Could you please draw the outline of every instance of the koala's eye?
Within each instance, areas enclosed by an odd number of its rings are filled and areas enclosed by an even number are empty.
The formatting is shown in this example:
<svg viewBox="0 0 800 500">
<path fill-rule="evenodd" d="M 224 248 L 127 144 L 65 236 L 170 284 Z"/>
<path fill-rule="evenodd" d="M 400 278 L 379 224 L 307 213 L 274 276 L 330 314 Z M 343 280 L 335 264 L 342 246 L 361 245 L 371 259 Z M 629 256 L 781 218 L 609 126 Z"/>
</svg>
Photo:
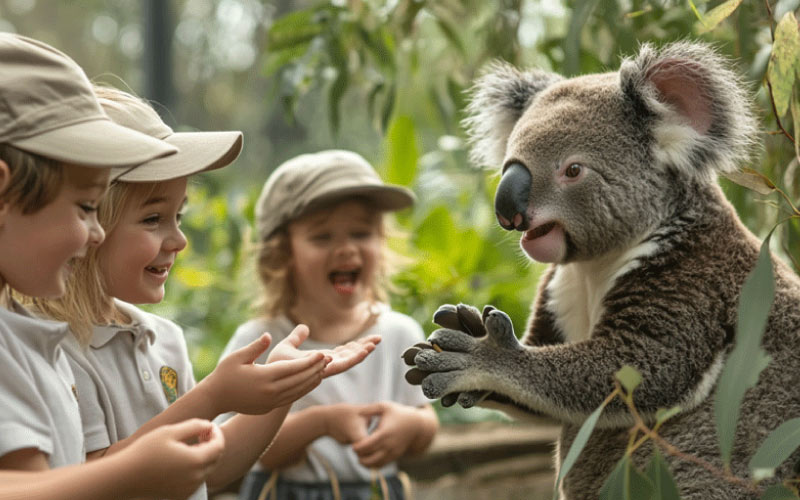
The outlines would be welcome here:
<svg viewBox="0 0 800 500">
<path fill-rule="evenodd" d="M 565 177 L 573 178 L 577 177 L 581 173 L 583 166 L 577 163 L 571 163 L 566 169 L 564 173 Z"/>
</svg>

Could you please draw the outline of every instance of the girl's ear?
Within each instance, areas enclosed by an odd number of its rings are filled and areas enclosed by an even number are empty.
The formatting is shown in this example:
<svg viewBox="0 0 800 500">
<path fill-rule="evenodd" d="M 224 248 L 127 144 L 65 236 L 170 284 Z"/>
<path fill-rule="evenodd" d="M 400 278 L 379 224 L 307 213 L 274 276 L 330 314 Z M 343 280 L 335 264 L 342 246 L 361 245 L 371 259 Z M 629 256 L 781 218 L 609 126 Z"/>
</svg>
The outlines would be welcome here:
<svg viewBox="0 0 800 500">
<path fill-rule="evenodd" d="M 4 216 L 8 213 L 11 204 L 7 201 L 3 195 L 7 189 L 10 182 L 11 176 L 10 168 L 6 162 L 0 159 L 0 225 L 4 224 Z"/>
</svg>

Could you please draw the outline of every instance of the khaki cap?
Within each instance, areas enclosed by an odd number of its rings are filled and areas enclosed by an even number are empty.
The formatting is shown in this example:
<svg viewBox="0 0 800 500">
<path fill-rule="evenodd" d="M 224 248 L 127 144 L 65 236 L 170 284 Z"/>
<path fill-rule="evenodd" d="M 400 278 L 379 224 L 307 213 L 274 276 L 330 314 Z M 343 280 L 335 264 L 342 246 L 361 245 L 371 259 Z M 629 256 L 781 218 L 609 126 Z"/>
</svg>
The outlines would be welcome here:
<svg viewBox="0 0 800 500">
<path fill-rule="evenodd" d="M 163 122 L 155 110 L 147 102 L 120 90 L 100 87 L 96 89 L 99 101 L 106 114 L 116 123 L 123 126 L 162 140 L 178 148 L 179 152 L 170 156 L 154 159 L 133 168 L 116 168 L 112 170 L 112 179 L 127 182 L 154 182 L 168 180 L 223 167 L 233 162 L 241 152 L 243 143 L 242 131 L 196 132 L 175 132 Z"/>
<path fill-rule="evenodd" d="M 0 33 L 0 141 L 20 149 L 52 159 L 68 163 L 94 167 L 132 166 L 165 155 L 174 153 L 178 150 L 169 144 L 113 123 L 101 109 L 87 77 L 79 65 L 63 53 L 39 41 L 9 33 Z"/>
<path fill-rule="evenodd" d="M 345 197 L 357 196 L 368 198 L 378 210 L 393 211 L 409 207 L 415 202 L 414 193 L 405 187 L 384 184 L 372 166 L 361 156 L 353 152 L 341 150 L 327 150 L 316 153 L 300 155 L 281 164 L 271 175 L 265 184 L 256 205 L 255 212 L 258 235 L 261 240 L 268 238 L 278 229 L 291 220 Z"/>
</svg>

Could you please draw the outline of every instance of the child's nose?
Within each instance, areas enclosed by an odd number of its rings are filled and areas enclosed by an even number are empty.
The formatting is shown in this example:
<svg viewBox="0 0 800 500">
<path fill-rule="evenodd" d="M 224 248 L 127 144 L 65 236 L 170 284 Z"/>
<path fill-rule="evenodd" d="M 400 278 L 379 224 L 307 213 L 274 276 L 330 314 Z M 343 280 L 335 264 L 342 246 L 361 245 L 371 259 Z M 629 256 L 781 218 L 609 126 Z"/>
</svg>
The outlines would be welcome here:
<svg viewBox="0 0 800 500">
<path fill-rule="evenodd" d="M 90 220 L 89 229 L 88 245 L 92 247 L 97 247 L 101 245 L 105 238 L 105 233 L 103 228 L 97 219 L 96 215 L 93 215 Z"/>
<path fill-rule="evenodd" d="M 166 250 L 170 252 L 180 252 L 185 248 L 187 244 L 187 240 L 184 234 L 180 229 L 176 228 L 175 230 L 165 242 L 164 245 Z"/>
</svg>

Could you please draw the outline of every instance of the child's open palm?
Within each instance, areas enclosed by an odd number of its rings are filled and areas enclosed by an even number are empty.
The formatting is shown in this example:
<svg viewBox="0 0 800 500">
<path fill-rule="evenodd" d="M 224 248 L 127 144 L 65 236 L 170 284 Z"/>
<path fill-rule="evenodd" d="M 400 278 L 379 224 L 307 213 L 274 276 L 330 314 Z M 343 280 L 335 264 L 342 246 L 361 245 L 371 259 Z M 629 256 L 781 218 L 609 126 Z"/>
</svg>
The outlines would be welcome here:
<svg viewBox="0 0 800 500">
<path fill-rule="evenodd" d="M 289 404 L 309 392 L 321 382 L 325 367 L 332 359 L 321 352 L 306 352 L 304 356 L 259 365 L 254 361 L 269 347 L 271 340 L 270 334 L 264 334 L 255 341 L 224 358 L 213 372 L 200 383 L 205 386 L 213 405 L 217 408 L 217 414 L 232 411 L 245 414 L 259 415 Z M 282 345 L 288 338 L 276 346 L 276 350 L 285 350 Z"/>
<path fill-rule="evenodd" d="M 268 358 L 268 363 L 281 360 L 289 360 L 301 358 L 316 353 L 322 353 L 330 360 L 323 373 L 323 378 L 338 374 L 361 362 L 367 355 L 373 351 L 381 339 L 379 335 L 371 335 L 340 345 L 333 349 L 306 351 L 300 350 L 299 346 L 306 340 L 309 334 L 309 330 L 307 326 L 301 324 L 296 327 L 287 337 L 275 346 Z"/>
</svg>

